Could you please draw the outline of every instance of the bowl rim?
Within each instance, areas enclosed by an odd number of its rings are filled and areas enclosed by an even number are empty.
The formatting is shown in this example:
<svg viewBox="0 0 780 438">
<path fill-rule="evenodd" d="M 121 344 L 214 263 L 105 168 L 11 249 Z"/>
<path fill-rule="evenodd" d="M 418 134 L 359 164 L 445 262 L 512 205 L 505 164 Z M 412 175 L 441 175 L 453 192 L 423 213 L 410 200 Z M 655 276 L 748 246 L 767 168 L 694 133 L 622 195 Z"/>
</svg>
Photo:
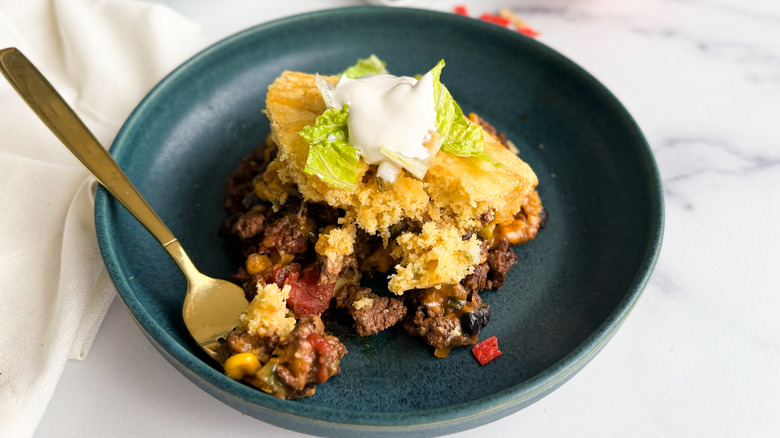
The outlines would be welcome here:
<svg viewBox="0 0 780 438">
<path fill-rule="evenodd" d="M 486 397 L 458 404 L 438 408 L 398 412 L 375 412 L 353 411 L 277 399 L 226 377 L 176 342 L 146 311 L 137 298 L 128 278 L 123 274 L 111 223 L 111 205 L 119 205 L 103 187 L 99 187 L 95 201 L 95 223 L 99 247 L 107 269 L 122 301 L 147 336 L 168 359 L 189 370 L 204 385 L 228 398 L 233 398 L 275 415 L 332 427 L 348 427 L 364 431 L 389 429 L 411 431 L 454 422 L 464 423 L 482 416 L 504 412 L 511 413 L 537 400 L 570 378 L 594 357 L 614 335 L 636 305 L 651 275 L 661 250 L 664 227 L 664 198 L 660 176 L 651 150 L 638 124 L 613 94 L 587 71 L 560 53 L 538 41 L 488 23 L 455 14 L 420 9 L 358 6 L 349 8 L 329 9 L 290 16 L 254 26 L 220 40 L 194 55 L 162 79 L 142 100 L 124 123 L 111 146 L 110 153 L 115 157 L 127 149 L 127 139 L 146 109 L 185 72 L 195 67 L 226 47 L 251 36 L 274 28 L 292 26 L 311 20 L 367 14 L 424 18 L 440 23 L 444 20 L 452 26 L 466 26 L 503 38 L 519 38 L 577 76 L 609 101 L 623 118 L 622 122 L 637 135 L 636 147 L 651 188 L 652 213 L 650 235 L 635 275 L 623 298 L 601 324 L 578 346 L 557 362 L 538 374 L 518 384 Z"/>
</svg>

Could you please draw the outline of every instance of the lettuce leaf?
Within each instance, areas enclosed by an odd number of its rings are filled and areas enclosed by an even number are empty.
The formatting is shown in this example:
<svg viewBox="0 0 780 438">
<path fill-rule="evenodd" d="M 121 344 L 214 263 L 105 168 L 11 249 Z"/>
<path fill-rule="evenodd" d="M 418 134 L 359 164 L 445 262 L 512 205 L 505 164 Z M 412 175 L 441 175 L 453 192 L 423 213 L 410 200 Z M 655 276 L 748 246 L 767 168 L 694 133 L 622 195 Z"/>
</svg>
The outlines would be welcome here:
<svg viewBox="0 0 780 438">
<path fill-rule="evenodd" d="M 386 66 L 386 62 L 379 59 L 376 55 L 372 54 L 369 58 L 359 59 L 356 64 L 346 69 L 342 74 L 347 76 L 348 78 L 353 79 L 368 75 L 383 74 L 387 74 Z"/>
<path fill-rule="evenodd" d="M 492 159 L 488 154 L 483 151 L 484 145 L 483 129 L 480 126 L 466 122 L 462 115 L 452 124 L 447 140 L 442 146 L 441 150 L 454 155 L 462 157 L 476 157 L 484 160 L 496 167 L 501 167 L 501 164 Z"/>
<path fill-rule="evenodd" d="M 442 138 L 441 150 L 461 157 L 475 157 L 483 159 L 496 167 L 502 166 L 484 152 L 484 143 L 483 130 L 479 126 L 469 123 L 465 118 L 462 110 L 452 97 L 447 89 L 440 81 L 441 70 L 445 64 L 443 59 L 431 71 L 434 75 L 434 93 L 436 101 L 437 119 L 436 125 L 437 131 Z"/>
<path fill-rule="evenodd" d="M 351 190 L 356 189 L 360 154 L 358 150 L 348 143 L 348 129 L 347 125 L 348 113 L 348 107 L 346 104 L 343 109 L 329 109 L 316 118 L 314 126 L 304 127 L 299 133 L 310 145 L 304 172 L 317 176 L 325 182 L 334 186 Z"/>
</svg>

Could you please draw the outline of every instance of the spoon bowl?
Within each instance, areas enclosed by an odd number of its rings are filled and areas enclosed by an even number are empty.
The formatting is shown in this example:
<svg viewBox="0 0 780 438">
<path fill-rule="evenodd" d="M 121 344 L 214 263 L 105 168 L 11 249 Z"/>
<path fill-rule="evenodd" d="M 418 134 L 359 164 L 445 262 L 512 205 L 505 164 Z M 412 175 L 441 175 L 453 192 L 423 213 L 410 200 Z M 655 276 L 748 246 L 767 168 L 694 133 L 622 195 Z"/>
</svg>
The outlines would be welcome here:
<svg viewBox="0 0 780 438">
<path fill-rule="evenodd" d="M 49 82 L 29 60 L 16 48 L 0 49 L 0 70 L 17 92 L 44 123 L 90 171 L 102 185 L 126 207 L 165 249 L 177 264 L 187 280 L 187 289 L 182 312 L 184 321 L 190 334 L 209 356 L 222 363 L 218 350 L 219 343 L 238 324 L 240 315 L 245 311 L 248 305 L 243 289 L 234 283 L 209 277 L 198 271 L 176 238 L 133 185 L 123 171 Z"/>
</svg>

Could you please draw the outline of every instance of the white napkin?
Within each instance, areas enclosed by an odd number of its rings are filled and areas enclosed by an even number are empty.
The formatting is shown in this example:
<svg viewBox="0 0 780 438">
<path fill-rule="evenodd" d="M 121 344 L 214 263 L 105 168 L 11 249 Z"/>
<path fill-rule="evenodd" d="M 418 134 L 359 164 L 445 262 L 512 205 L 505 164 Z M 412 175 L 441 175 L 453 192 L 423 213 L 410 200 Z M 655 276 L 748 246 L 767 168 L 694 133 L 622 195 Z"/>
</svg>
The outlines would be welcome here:
<svg viewBox="0 0 780 438">
<path fill-rule="evenodd" d="M 0 80 L 0 268 L 0 437 L 22 437 L 32 435 L 46 408 L 68 358 L 84 359 L 115 292 L 99 254 L 94 228 L 93 205 L 96 181 L 29 109 L 5 79 Z M 125 0 L 0 0 L 0 48 L 16 46 L 35 64 L 66 99 L 104 146 L 108 147 L 127 116 L 149 90 L 184 57 L 183 47 L 198 33 L 199 27 L 162 5 Z"/>
</svg>

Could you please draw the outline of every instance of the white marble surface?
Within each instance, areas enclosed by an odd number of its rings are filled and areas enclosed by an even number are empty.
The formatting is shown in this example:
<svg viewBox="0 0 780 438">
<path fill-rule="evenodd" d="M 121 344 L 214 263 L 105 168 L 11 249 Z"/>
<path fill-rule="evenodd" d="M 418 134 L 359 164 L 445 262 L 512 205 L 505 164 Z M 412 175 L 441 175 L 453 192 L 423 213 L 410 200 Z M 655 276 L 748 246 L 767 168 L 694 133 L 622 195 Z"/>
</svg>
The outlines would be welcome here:
<svg viewBox="0 0 780 438">
<path fill-rule="evenodd" d="M 666 230 L 662 253 L 655 272 L 639 304 L 613 340 L 583 371 L 550 395 L 526 409 L 494 423 L 455 435 L 459 437 L 496 436 L 780 436 L 780 265 L 780 201 L 780 2 L 752 0 L 474 0 L 422 2 L 423 7 L 450 11 L 454 4 L 467 4 L 474 15 L 510 6 L 542 33 L 539 40 L 573 59 L 609 87 L 636 118 L 654 151 L 663 180 L 666 199 Z M 39 437 L 88 436 L 134 437 L 179 436 L 303 436 L 261 423 L 218 402 L 177 373 L 150 345 L 119 301 L 114 302 L 86 361 L 70 361 L 35 436 Z M 359 4 L 355 1 L 299 1 L 295 2 L 219 1 L 155 0 L 167 4 L 204 26 L 200 38 L 192 43 L 192 52 L 236 31 L 275 18 L 309 10 Z"/>
</svg>

